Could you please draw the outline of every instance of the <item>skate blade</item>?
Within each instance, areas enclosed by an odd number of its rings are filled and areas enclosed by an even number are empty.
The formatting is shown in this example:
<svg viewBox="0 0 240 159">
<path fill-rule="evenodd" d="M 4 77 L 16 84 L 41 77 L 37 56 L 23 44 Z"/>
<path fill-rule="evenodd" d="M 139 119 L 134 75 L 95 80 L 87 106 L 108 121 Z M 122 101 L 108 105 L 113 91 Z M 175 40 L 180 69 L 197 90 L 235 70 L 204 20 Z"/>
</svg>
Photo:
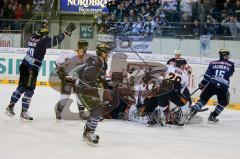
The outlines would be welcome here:
<svg viewBox="0 0 240 159">
<path fill-rule="evenodd" d="M 20 117 L 20 121 L 25 122 L 32 122 L 34 120 L 30 120 L 23 118 Z"/>
<path fill-rule="evenodd" d="M 210 121 L 208 121 L 207 124 L 218 124 L 218 122 Z"/>
<path fill-rule="evenodd" d="M 55 118 L 56 122 L 62 123 L 60 122 L 62 122 L 62 119 L 59 119 Z"/>
<path fill-rule="evenodd" d="M 5 114 L 11 118 L 12 118 L 16 115 L 14 115 L 10 113 L 9 113 L 6 109 Z"/>
<path fill-rule="evenodd" d="M 89 145 L 93 147 L 97 147 L 98 143 L 94 143 L 84 138 L 81 140 L 83 141 Z"/>
</svg>

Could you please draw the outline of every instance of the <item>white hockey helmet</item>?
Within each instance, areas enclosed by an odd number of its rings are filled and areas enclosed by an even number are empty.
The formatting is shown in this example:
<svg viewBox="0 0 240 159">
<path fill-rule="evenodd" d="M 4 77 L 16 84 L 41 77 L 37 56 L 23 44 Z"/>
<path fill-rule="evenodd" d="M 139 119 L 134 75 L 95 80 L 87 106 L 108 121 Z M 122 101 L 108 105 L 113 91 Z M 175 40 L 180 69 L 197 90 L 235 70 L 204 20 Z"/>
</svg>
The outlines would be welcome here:
<svg viewBox="0 0 240 159">
<path fill-rule="evenodd" d="M 181 50 L 179 49 L 175 49 L 174 51 L 175 55 L 181 55 Z"/>
</svg>

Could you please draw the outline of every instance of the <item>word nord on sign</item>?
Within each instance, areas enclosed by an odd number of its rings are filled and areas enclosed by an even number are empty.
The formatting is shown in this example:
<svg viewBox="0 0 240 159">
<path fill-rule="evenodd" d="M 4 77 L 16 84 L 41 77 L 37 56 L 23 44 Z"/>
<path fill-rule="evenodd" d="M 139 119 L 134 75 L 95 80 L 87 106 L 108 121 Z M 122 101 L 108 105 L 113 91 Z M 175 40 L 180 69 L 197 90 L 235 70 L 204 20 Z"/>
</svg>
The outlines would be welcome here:
<svg viewBox="0 0 240 159">
<path fill-rule="evenodd" d="M 68 0 L 68 5 L 80 5 L 85 7 L 94 6 L 99 6 L 103 8 L 104 8 L 108 1 L 109 0 Z"/>
</svg>

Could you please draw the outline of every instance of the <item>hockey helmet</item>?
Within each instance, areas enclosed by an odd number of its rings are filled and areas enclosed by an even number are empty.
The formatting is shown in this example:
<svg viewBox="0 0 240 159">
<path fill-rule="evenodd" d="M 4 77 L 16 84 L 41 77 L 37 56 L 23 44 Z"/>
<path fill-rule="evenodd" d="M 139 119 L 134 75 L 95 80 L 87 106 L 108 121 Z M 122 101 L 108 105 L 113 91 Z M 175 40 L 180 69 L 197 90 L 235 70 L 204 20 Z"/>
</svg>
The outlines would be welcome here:
<svg viewBox="0 0 240 159">
<path fill-rule="evenodd" d="M 78 49 L 86 47 L 88 47 L 88 42 L 85 40 L 79 40 L 78 43 Z"/>
<path fill-rule="evenodd" d="M 102 52 L 107 53 L 108 54 L 111 50 L 110 46 L 106 43 L 101 43 L 97 45 L 96 49 L 96 53 L 98 56 L 102 54 Z"/>
<path fill-rule="evenodd" d="M 179 49 L 175 49 L 174 51 L 175 55 L 181 55 L 181 50 Z"/>
<path fill-rule="evenodd" d="M 49 32 L 48 29 L 44 28 L 40 28 L 37 32 L 36 30 L 36 35 L 41 37 L 45 35 L 48 35 Z"/>
<path fill-rule="evenodd" d="M 179 67 L 183 66 L 187 64 L 186 60 L 181 58 L 181 59 L 176 60 L 175 62 L 175 66 L 181 68 Z"/>
<path fill-rule="evenodd" d="M 220 49 L 219 52 L 220 59 L 228 59 L 228 57 L 226 57 L 230 55 L 230 51 L 228 49 L 222 48 L 224 49 Z"/>
</svg>

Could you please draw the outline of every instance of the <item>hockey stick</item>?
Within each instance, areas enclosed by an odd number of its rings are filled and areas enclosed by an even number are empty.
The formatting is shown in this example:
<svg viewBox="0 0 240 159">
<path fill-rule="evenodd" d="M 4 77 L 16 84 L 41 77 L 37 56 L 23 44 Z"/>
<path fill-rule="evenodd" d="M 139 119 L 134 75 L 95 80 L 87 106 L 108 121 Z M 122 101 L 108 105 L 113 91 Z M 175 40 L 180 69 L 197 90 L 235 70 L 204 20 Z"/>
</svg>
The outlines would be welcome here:
<svg viewBox="0 0 240 159">
<path fill-rule="evenodd" d="M 141 59 L 144 63 L 145 64 L 151 69 L 151 66 L 138 54 L 132 47 L 132 43 L 133 42 L 129 41 L 128 42 L 129 45 L 128 45 L 131 50 Z"/>
<path fill-rule="evenodd" d="M 192 92 L 189 96 L 190 97 L 197 92 L 200 88 L 197 88 L 196 90 Z M 209 110 L 209 108 L 204 108 L 198 111 L 199 112 L 203 112 Z"/>
<path fill-rule="evenodd" d="M 198 88 L 192 92 L 187 98 L 189 98 L 199 90 L 199 88 Z"/>
</svg>

